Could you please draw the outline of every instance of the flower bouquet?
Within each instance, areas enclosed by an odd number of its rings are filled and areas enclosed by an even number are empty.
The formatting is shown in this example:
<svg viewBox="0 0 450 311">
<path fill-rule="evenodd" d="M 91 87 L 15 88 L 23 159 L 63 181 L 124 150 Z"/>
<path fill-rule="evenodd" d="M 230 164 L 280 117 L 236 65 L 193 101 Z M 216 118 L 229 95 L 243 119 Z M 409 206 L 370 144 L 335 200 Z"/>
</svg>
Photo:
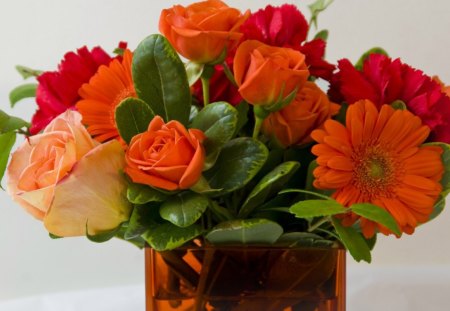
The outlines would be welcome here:
<svg viewBox="0 0 450 311">
<path fill-rule="evenodd" d="M 52 238 L 83 236 L 94 242 L 105 242 L 115 236 L 147 250 L 147 310 L 345 310 L 345 249 L 358 261 L 370 261 L 377 234 L 395 235 L 412 234 L 416 227 L 433 219 L 443 210 L 450 187 L 450 90 L 436 77 L 430 77 L 397 59 L 391 59 L 381 47 L 370 50 L 354 64 L 345 58 L 334 65 L 324 59 L 328 30 L 316 31 L 318 15 L 332 2 L 319 0 L 310 5 L 310 21 L 294 5 L 270 6 L 253 13 L 232 8 L 217 0 L 209 0 L 185 6 L 177 5 L 161 12 L 159 27 L 161 33 L 148 36 L 132 51 L 122 41 L 111 56 L 99 47 L 67 53 L 56 71 L 41 71 L 19 66 L 18 71 L 26 78 L 34 77 L 38 82 L 19 86 L 10 93 L 12 107 L 25 97 L 35 97 L 38 108 L 30 123 L 0 111 L 0 178 L 6 170 L 8 192 L 19 205 L 42 222 Z M 23 142 L 9 157 L 18 134 L 26 136 Z"/>
</svg>

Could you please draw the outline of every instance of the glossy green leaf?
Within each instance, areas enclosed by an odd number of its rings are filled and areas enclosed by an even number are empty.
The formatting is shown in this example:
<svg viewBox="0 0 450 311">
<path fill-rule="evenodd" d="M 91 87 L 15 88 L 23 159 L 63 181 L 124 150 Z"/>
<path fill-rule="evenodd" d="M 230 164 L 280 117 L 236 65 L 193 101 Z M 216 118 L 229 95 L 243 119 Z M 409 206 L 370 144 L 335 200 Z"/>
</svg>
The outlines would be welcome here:
<svg viewBox="0 0 450 311">
<path fill-rule="evenodd" d="M 159 211 L 159 203 L 155 202 L 151 202 L 147 204 L 135 205 L 129 220 L 128 225 L 124 234 L 124 238 L 128 240 L 133 239 L 138 237 L 147 231 L 158 226 L 157 221 L 160 220 Z"/>
<path fill-rule="evenodd" d="M 275 222 L 265 219 L 239 219 L 220 223 L 220 224 L 215 227 L 206 235 L 206 239 L 213 244 L 272 244 L 276 242 L 283 232 L 283 228 Z"/>
<path fill-rule="evenodd" d="M 371 256 L 370 249 L 366 241 L 363 236 L 352 227 L 344 227 L 338 219 L 332 218 L 332 222 L 337 234 L 344 245 L 348 250 L 354 259 L 358 262 L 363 260 L 369 263 L 371 262 Z"/>
<path fill-rule="evenodd" d="M 307 232 L 291 232 L 283 234 L 277 241 L 276 244 L 285 246 L 290 247 L 331 247 L 334 243 L 333 241 L 327 240 L 320 236 L 319 235 Z"/>
<path fill-rule="evenodd" d="M 138 46 L 134 53 L 132 68 L 132 74 L 135 87 L 138 97 L 145 101 L 152 109 L 155 114 L 161 116 L 166 122 L 170 120 L 177 120 L 187 126 L 190 114 L 191 100 L 191 94 L 185 68 L 183 63 L 176 52 L 167 40 L 167 39 L 160 35 L 151 35 L 143 40 Z"/>
<path fill-rule="evenodd" d="M 237 121 L 235 135 L 239 133 L 244 126 L 245 126 L 248 121 L 248 117 L 249 105 L 246 101 L 242 101 L 235 107 L 238 113 L 238 119 Z"/>
<path fill-rule="evenodd" d="M 218 204 L 217 202 L 212 200 L 210 203 L 209 208 L 213 215 L 217 221 L 217 222 L 221 222 L 235 219 L 235 218 L 228 208 L 223 207 Z"/>
<path fill-rule="evenodd" d="M 153 228 L 142 235 L 142 236 L 147 242 L 151 247 L 157 251 L 163 251 L 170 250 L 174 249 L 183 245 L 187 242 L 195 238 L 203 233 L 203 229 L 199 225 L 194 225 L 184 228 L 179 227 L 174 225 L 170 223 L 167 223 L 156 226 L 158 227 Z"/>
<path fill-rule="evenodd" d="M 292 176 L 296 172 L 300 166 L 300 163 L 292 161 L 288 162 L 285 162 L 279 165 L 269 173 L 261 179 L 258 183 L 253 189 L 245 201 L 239 213 L 238 217 L 245 218 L 258 206 L 265 202 L 269 198 L 275 194 L 282 189 Z"/>
<path fill-rule="evenodd" d="M 16 103 L 23 99 L 27 98 L 31 98 L 36 96 L 37 85 L 36 83 L 32 83 L 30 84 L 25 84 L 17 87 L 12 90 L 9 95 L 10 103 L 11 107 L 14 107 Z"/>
<path fill-rule="evenodd" d="M 265 145 L 257 140 L 250 138 L 236 138 L 225 144 L 214 166 L 203 174 L 213 189 L 223 189 L 220 194 L 229 193 L 245 186 L 258 172 L 264 164 L 268 155 L 268 151 Z"/>
<path fill-rule="evenodd" d="M 30 77 L 37 77 L 43 73 L 43 71 L 39 70 L 31 69 L 31 68 L 19 65 L 18 64 L 15 68 L 23 78 L 24 79 L 26 79 Z"/>
<path fill-rule="evenodd" d="M 201 77 L 204 69 L 204 64 L 195 63 L 190 61 L 185 64 L 185 67 L 187 75 L 189 86 L 191 86 L 195 84 Z"/>
<path fill-rule="evenodd" d="M 204 142 L 204 146 L 206 151 L 205 171 L 213 166 L 219 155 L 222 146 L 232 138 L 235 132 L 238 116 L 237 110 L 229 104 L 225 102 L 216 102 L 208 105 L 199 112 L 192 122 L 191 127 L 199 129 L 203 131 L 207 138 Z"/>
<path fill-rule="evenodd" d="M 446 204 L 446 200 L 444 196 L 440 195 L 438 199 L 433 208 L 433 211 L 430 216 L 427 222 L 428 222 L 439 216 L 444 209 Z"/>
<path fill-rule="evenodd" d="M 121 228 L 122 224 L 121 224 L 117 227 L 114 229 L 93 235 L 90 235 L 88 231 L 88 221 L 86 224 L 86 236 L 90 241 L 98 243 L 102 243 L 108 241 L 114 237 L 119 231 Z"/>
<path fill-rule="evenodd" d="M 151 187 L 146 185 L 134 183 L 130 183 L 127 190 L 127 197 L 130 202 L 136 204 L 144 204 L 150 202 L 159 202 L 163 201 L 167 198 L 166 194 Z"/>
<path fill-rule="evenodd" d="M 25 127 L 29 127 L 30 125 L 29 123 L 19 118 L 12 116 L 9 115 L 3 111 L 0 110 L 0 134 L 2 134 L 14 131 Z"/>
<path fill-rule="evenodd" d="M 327 41 L 329 35 L 329 31 L 325 29 L 320 31 L 314 36 L 314 39 L 323 39 L 321 40 Z"/>
<path fill-rule="evenodd" d="M 375 205 L 367 203 L 357 203 L 359 204 L 354 204 L 349 207 L 353 213 L 363 217 L 367 219 L 380 224 L 384 226 L 393 232 L 397 235 L 401 235 L 401 232 L 395 220 L 390 213 L 383 209 Z"/>
<path fill-rule="evenodd" d="M 302 201 L 296 203 L 290 207 L 291 213 L 295 214 L 296 217 L 301 218 L 311 218 L 315 217 L 328 216 L 345 213 L 349 210 L 343 206 L 339 203 L 333 200 L 306 200 Z"/>
<path fill-rule="evenodd" d="M 191 192 L 183 192 L 171 197 L 161 205 L 160 210 L 160 216 L 164 219 L 170 222 L 179 227 L 187 227 L 193 224 L 200 218 L 207 208 L 209 204 L 208 198 L 200 194 L 195 193 Z"/>
<path fill-rule="evenodd" d="M 5 172 L 11 150 L 14 145 L 16 138 L 16 133 L 14 132 L 7 132 L 9 133 L 0 134 L 0 185 Z"/>
<path fill-rule="evenodd" d="M 134 136 L 143 132 L 147 131 L 149 123 L 154 118 L 154 114 L 150 107 L 143 101 L 139 99 L 135 98 L 127 98 L 122 101 L 117 107 L 115 111 L 115 118 L 118 130 L 121 137 L 129 144 L 131 140 Z"/>
<path fill-rule="evenodd" d="M 388 56 L 388 54 L 383 48 L 379 47 L 376 47 L 372 48 L 363 54 L 357 62 L 355 66 L 356 69 L 358 70 L 362 70 L 365 60 L 372 54 L 379 54 L 383 55 Z"/>
<path fill-rule="evenodd" d="M 189 123 L 191 123 L 195 117 L 196 117 L 200 110 L 198 106 L 192 105 L 190 110 Z"/>
</svg>

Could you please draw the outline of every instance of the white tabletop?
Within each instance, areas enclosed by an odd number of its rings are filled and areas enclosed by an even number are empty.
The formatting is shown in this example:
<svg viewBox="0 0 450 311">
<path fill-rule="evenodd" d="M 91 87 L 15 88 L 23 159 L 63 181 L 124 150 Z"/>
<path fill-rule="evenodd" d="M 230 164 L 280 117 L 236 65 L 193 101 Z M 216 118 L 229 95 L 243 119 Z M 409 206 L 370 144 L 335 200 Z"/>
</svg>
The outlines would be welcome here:
<svg viewBox="0 0 450 311">
<path fill-rule="evenodd" d="M 347 311 L 450 311 L 450 267 L 446 266 L 438 267 L 364 267 L 353 266 L 348 270 L 347 281 Z M 94 289 L 72 292 L 55 293 L 0 302 L 1 311 L 128 311 L 145 311 L 144 290 L 144 285 L 138 285 L 110 288 Z"/>
</svg>

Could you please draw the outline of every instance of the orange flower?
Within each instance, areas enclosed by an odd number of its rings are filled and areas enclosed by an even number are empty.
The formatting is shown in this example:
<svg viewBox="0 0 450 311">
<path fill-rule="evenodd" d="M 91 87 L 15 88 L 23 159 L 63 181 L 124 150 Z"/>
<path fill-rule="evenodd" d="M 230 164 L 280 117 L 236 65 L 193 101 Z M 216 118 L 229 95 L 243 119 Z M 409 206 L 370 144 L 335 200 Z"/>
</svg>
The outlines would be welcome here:
<svg viewBox="0 0 450 311">
<path fill-rule="evenodd" d="M 438 76 L 433 76 L 432 79 L 438 83 L 440 84 L 442 93 L 445 93 L 449 98 L 450 96 L 450 85 L 447 85 L 447 86 L 442 82 Z"/>
<path fill-rule="evenodd" d="M 204 163 L 205 153 L 202 143 L 205 137 L 202 131 L 195 129 L 186 130 L 184 126 L 177 121 L 171 121 L 166 124 L 160 116 L 156 116 L 149 124 L 148 131 L 137 135 L 132 139 L 126 154 L 126 161 L 127 165 L 125 171 L 131 178 L 136 183 L 146 184 L 150 186 L 167 190 L 187 189 L 193 186 L 200 178 Z"/>
<path fill-rule="evenodd" d="M 301 89 L 309 76 L 309 72 L 305 64 L 305 56 L 301 53 L 290 48 L 276 47 L 269 46 L 255 40 L 244 41 L 238 48 L 234 60 L 234 71 L 236 82 L 239 87 L 239 91 L 241 95 L 245 100 L 254 105 L 269 105 L 274 104 L 277 100 L 285 98 L 297 88 Z"/>
<path fill-rule="evenodd" d="M 132 52 L 126 49 L 121 62 L 117 59 L 113 60 L 108 66 L 101 66 L 96 74 L 90 80 L 88 84 L 84 84 L 78 92 L 82 99 L 75 105 L 83 117 L 83 123 L 86 125 L 89 132 L 95 139 L 101 142 L 113 139 L 120 139 L 115 120 L 115 110 L 121 101 L 129 97 L 137 97 L 134 87 L 131 73 L 132 59 Z"/>
<path fill-rule="evenodd" d="M 174 6 L 170 9 L 166 9 L 161 12 L 159 24 L 159 28 L 161 32 L 181 55 L 192 61 L 199 63 L 210 63 L 216 61 L 226 50 L 231 48 L 243 36 L 240 31 L 240 27 L 249 16 L 251 12 L 247 11 L 243 16 L 239 10 L 229 7 L 221 1 L 217 0 L 209 0 L 192 4 L 186 7 L 179 5 Z"/>
<path fill-rule="evenodd" d="M 77 111 L 68 110 L 56 118 L 44 129 L 43 133 L 29 137 L 12 155 L 11 161 L 8 167 L 8 191 L 16 201 L 31 214 L 38 219 L 43 221 L 46 228 L 50 233 L 60 236 L 82 236 L 88 234 L 97 234 L 114 229 L 123 222 L 128 220 L 132 207 L 124 195 L 127 185 L 125 178 L 121 172 L 125 165 L 124 152 L 119 142 L 113 141 L 101 144 L 92 139 L 81 121 L 81 116 Z"/>
<path fill-rule="evenodd" d="M 334 103 L 330 102 L 326 94 L 313 82 L 306 82 L 302 89 L 300 89 L 295 98 L 289 105 L 278 111 L 270 114 L 264 121 L 262 128 L 263 133 L 268 136 L 273 138 L 276 142 L 285 147 L 293 145 L 300 145 L 312 142 L 310 135 L 312 131 L 322 126 L 324 122 L 339 111 L 340 106 Z"/>
<path fill-rule="evenodd" d="M 318 167 L 314 170 L 315 181 L 314 186 L 320 189 L 335 189 L 333 196 L 337 201 L 346 206 L 363 202 L 375 204 L 385 209 L 394 217 L 402 231 L 412 235 L 416 226 L 428 220 L 442 187 L 439 182 L 443 175 L 444 167 L 441 159 L 442 149 L 436 146 L 421 146 L 430 133 L 430 129 L 422 124 L 421 120 L 408 111 L 396 110 L 384 104 L 379 112 L 370 100 L 362 100 L 348 107 L 345 126 L 333 120 L 326 121 L 324 130 L 314 130 L 311 137 L 319 143 L 312 148 L 312 152 L 317 156 Z M 360 223 L 364 236 L 368 238 L 374 235 L 377 228 L 385 234 L 390 233 L 387 229 L 362 217 Z M 348 226 L 358 220 L 358 216 L 350 213 L 344 217 L 343 224 Z"/>
</svg>

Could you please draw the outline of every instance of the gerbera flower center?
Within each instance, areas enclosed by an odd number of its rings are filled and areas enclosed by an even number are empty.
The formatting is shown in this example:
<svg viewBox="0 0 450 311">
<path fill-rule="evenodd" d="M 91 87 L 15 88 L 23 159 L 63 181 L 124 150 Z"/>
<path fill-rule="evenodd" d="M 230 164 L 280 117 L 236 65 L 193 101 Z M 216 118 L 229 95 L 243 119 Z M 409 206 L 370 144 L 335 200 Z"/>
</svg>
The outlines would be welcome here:
<svg viewBox="0 0 450 311">
<path fill-rule="evenodd" d="M 392 195 L 391 189 L 396 184 L 397 178 L 396 174 L 401 171 L 400 166 L 386 150 L 381 148 L 378 146 L 365 146 L 360 148 L 355 153 L 352 158 L 354 165 L 353 181 L 355 186 L 365 195 L 370 197 L 382 195 L 388 197 Z"/>
</svg>

